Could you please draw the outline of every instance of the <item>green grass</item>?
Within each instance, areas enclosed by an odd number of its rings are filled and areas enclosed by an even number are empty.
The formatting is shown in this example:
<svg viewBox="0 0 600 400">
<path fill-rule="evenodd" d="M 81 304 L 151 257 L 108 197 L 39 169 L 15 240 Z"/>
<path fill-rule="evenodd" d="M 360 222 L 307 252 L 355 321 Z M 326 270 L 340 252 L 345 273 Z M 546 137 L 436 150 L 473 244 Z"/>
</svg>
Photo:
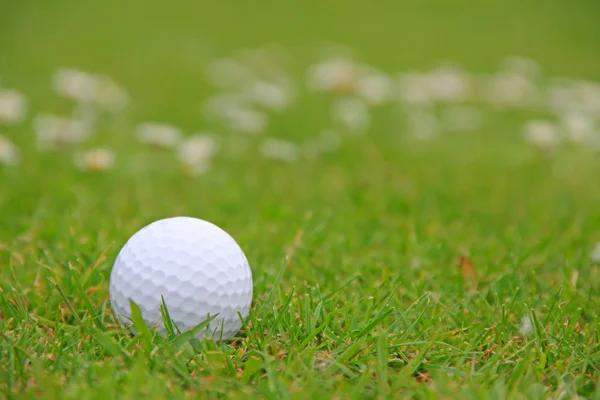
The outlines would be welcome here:
<svg viewBox="0 0 600 400">
<path fill-rule="evenodd" d="M 214 128 L 202 120 L 199 105 L 212 91 L 202 78 L 205 61 L 241 48 L 277 41 L 290 51 L 290 69 L 298 80 L 324 43 L 342 42 L 356 49 L 360 58 L 389 72 L 429 67 L 439 60 L 454 59 L 472 71 L 491 72 L 505 55 L 524 54 L 539 60 L 546 75 L 600 79 L 598 5 L 592 1 L 497 4 L 463 1 L 457 2 L 382 2 L 375 7 L 361 2 L 298 3 L 268 2 L 157 5 L 141 3 L 15 2 L 0 14 L 0 73 L 2 85 L 25 91 L 33 112 L 69 113 L 71 104 L 54 96 L 48 83 L 54 68 L 71 65 L 108 74 L 129 88 L 133 103 L 125 113 L 104 123 L 91 145 L 109 146 L 117 153 L 117 168 L 97 175 L 74 169 L 71 150 L 43 154 L 36 150 L 30 122 L 1 130 L 23 149 L 19 167 L 0 167 L 0 394 L 6 398 L 82 399 L 93 398 L 387 398 L 598 398 L 600 394 L 600 269 L 589 256 L 600 236 L 600 161 L 595 153 L 567 146 L 549 158 L 522 143 L 519 112 L 489 113 L 482 133 L 448 135 L 427 144 L 409 139 L 383 109 L 368 135 L 346 139 L 337 153 L 316 160 L 285 164 L 259 158 L 252 138 L 245 153 L 223 150 L 209 174 L 193 180 L 181 174 L 171 153 L 137 145 L 132 133 L 136 122 L 154 120 L 176 123 L 188 131 Z M 133 233 L 152 220 L 185 214 L 214 222 L 230 233 L 244 249 L 254 274 L 254 300 L 250 315 L 237 338 L 225 344 L 205 343 L 195 348 L 175 336 L 163 338 L 148 331 L 134 337 L 116 324 L 108 300 L 108 277 L 118 250 Z M 269 135 L 303 142 L 327 126 L 327 110 L 321 101 L 306 95 L 294 109 L 274 118 Z M 459 267 L 459 256 L 468 256 L 477 275 L 473 282 Z M 532 322 L 531 332 L 524 336 L 519 330 L 524 316 Z M 223 142 L 232 146 L 240 139 L 228 135 Z"/>
</svg>

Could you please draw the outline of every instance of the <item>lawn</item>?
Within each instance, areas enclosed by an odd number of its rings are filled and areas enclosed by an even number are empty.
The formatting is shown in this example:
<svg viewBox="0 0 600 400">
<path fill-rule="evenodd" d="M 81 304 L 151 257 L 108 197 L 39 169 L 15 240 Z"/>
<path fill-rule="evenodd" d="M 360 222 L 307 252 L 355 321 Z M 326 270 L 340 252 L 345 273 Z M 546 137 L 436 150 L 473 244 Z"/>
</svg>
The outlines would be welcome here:
<svg viewBox="0 0 600 400">
<path fill-rule="evenodd" d="M 214 398 L 466 398 L 479 399 L 600 398 L 600 106 L 600 50 L 600 5 L 593 1 L 383 1 L 373 4 L 358 1 L 252 2 L 79 2 L 14 1 L 0 12 L 0 90 L 16 89 L 28 100 L 24 120 L 0 125 L 0 139 L 9 140 L 19 155 L 0 163 L 0 397 L 9 399 Z M 154 220 L 184 214 L 214 222 L 233 236 L 244 251 L 252 269 L 255 294 L 249 316 L 235 338 L 224 343 L 192 344 L 146 331 L 134 337 L 114 319 L 108 295 L 109 274 L 119 251 L 130 236 Z M 294 89 L 289 102 L 280 108 L 254 104 L 227 122 L 209 106 L 234 80 L 217 60 L 226 58 L 266 75 L 272 70 Z M 76 68 L 109 77 L 127 92 L 127 103 L 109 112 L 87 107 L 56 93 L 51 81 L 59 68 Z M 396 89 L 379 104 L 369 104 L 354 93 L 354 76 L 319 91 L 306 84 L 315 64 L 343 53 L 342 65 L 368 65 Z M 439 97 L 422 100 L 402 96 L 401 82 L 419 83 L 418 75 L 434 76 L 440 65 L 457 67 L 479 91 L 439 100 L 442 83 L 426 86 Z M 140 140 L 140 123 L 168 124 L 189 138 L 198 133 L 214 146 L 208 161 L 186 163 L 179 151 L 148 136 Z M 40 144 L 40 118 L 42 114 L 83 119 L 92 114 L 89 134 L 74 143 Z M 486 85 L 509 61 L 517 71 L 517 99 L 493 98 Z M 588 88 L 584 113 L 573 99 L 560 102 L 564 114 L 547 105 L 553 88 L 575 81 Z M 515 81 L 498 81 L 501 95 Z M 576 121 L 564 128 L 565 114 Z M 213 82 L 222 72 L 226 82 Z M 407 81 L 396 76 L 412 72 Z"/>
</svg>

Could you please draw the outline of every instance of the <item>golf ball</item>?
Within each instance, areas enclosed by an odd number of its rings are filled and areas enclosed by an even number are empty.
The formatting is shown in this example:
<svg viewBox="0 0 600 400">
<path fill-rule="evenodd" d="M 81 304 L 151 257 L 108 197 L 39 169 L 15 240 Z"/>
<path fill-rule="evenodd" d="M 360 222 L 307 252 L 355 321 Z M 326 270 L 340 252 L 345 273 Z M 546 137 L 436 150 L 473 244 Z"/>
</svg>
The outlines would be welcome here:
<svg viewBox="0 0 600 400">
<path fill-rule="evenodd" d="M 118 255 L 111 273 L 109 289 L 111 306 L 122 323 L 131 325 L 130 300 L 139 306 L 144 320 L 150 327 L 157 326 L 159 332 L 164 333 L 161 311 L 162 297 L 172 320 L 181 332 L 187 331 L 206 320 L 208 316 L 218 315 L 206 329 L 196 335 L 199 339 L 210 336 L 217 340 L 230 338 L 240 329 L 241 323 L 238 311 L 244 319 L 248 314 L 252 299 L 252 279 L 251 270 L 244 253 L 232 237 L 219 227 L 204 220 L 188 217 L 175 217 L 156 221 L 136 232 L 127 242 Z"/>
</svg>

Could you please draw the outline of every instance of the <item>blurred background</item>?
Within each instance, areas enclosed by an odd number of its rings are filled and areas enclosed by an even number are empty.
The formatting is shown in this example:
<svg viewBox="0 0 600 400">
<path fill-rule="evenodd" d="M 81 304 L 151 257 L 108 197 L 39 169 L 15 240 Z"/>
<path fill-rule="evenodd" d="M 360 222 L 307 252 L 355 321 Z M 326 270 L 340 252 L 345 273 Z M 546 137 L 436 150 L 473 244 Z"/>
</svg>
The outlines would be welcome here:
<svg viewBox="0 0 600 400">
<path fill-rule="evenodd" d="M 59 1 L 48 4 L 36 1 L 10 2 L 4 5 L 0 21 L 0 64 L 3 86 L 17 88 L 30 97 L 31 110 L 61 111 L 49 84 L 52 74 L 60 67 L 73 67 L 96 73 L 105 73 L 124 86 L 130 92 L 136 119 L 164 119 L 191 129 L 198 128 L 198 106 L 213 90 L 204 74 L 207 64 L 215 58 L 232 57 L 240 50 L 257 48 L 271 44 L 280 45 L 286 57 L 288 72 L 301 79 L 304 68 L 321 59 L 328 45 L 348 46 L 359 60 L 391 74 L 418 69 L 429 69 L 441 62 L 457 62 L 471 73 L 492 73 L 497 71 L 503 59 L 516 55 L 528 57 L 538 62 L 545 77 L 572 76 L 584 79 L 598 79 L 600 52 L 595 51 L 600 28 L 596 22 L 600 12 L 597 2 L 584 0 L 568 4 L 556 1 L 504 2 L 459 0 L 451 3 L 443 1 L 384 1 L 373 4 L 357 1 L 304 2 L 300 4 L 276 1 L 199 3 L 188 1 L 177 1 L 167 6 L 160 2 L 132 1 L 128 3 Z"/>
<path fill-rule="evenodd" d="M 550 212 L 590 211 L 599 191 L 588 190 L 596 184 L 600 105 L 600 53 L 598 49 L 600 6 L 597 1 L 458 1 L 411 1 L 245 2 L 131 2 L 23 1 L 6 3 L 0 15 L 0 100 L 2 164 L 0 178 L 5 191 L 0 205 L 17 217 L 7 221 L 2 233 L 6 238 L 50 216 L 68 214 L 71 222 L 91 229 L 100 223 L 85 216 L 112 215 L 105 230 L 129 229 L 167 214 L 192 214 L 241 227 L 256 226 L 243 241 L 260 235 L 256 222 L 289 220 L 296 226 L 311 209 L 330 216 L 356 211 L 357 221 L 369 230 L 375 222 L 398 229 L 404 222 L 387 216 L 439 212 L 438 223 L 449 227 L 458 214 L 479 212 L 494 222 L 473 222 L 476 232 L 504 229 L 505 216 L 529 215 L 530 221 L 546 221 Z M 539 212 L 534 205 L 550 199 L 560 205 Z M 272 233 L 289 229 L 274 225 Z"/>
</svg>

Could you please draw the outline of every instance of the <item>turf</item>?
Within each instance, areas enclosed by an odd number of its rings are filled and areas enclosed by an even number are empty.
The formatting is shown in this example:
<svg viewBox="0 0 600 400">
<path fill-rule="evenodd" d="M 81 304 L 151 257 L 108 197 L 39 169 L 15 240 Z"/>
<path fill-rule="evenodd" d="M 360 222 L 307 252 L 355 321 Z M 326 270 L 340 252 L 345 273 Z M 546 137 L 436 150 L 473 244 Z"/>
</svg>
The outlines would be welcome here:
<svg viewBox="0 0 600 400">
<path fill-rule="evenodd" d="M 158 120 L 176 124 L 189 131 L 214 128 L 201 119 L 199 103 L 212 92 L 201 74 L 206 61 L 236 49 L 280 42 L 291 54 L 290 69 L 300 81 L 322 44 L 343 42 L 356 50 L 360 58 L 390 72 L 428 67 L 440 60 L 451 59 L 475 71 L 491 72 L 502 58 L 515 53 L 534 57 L 548 74 L 600 80 L 600 54 L 597 50 L 599 6 L 593 2 L 461 2 L 382 2 L 375 6 L 360 2 L 245 2 L 159 4 L 108 2 L 14 2 L 0 14 L 0 72 L 3 84 L 26 92 L 32 112 L 67 113 L 72 104 L 53 95 L 48 80 L 56 67 L 73 66 L 109 74 L 130 89 L 132 104 L 125 113 L 104 123 L 91 145 L 109 146 L 117 153 L 117 168 L 96 175 L 74 169 L 71 150 L 43 154 L 36 149 L 30 122 L 2 130 L 23 150 L 20 166 L 0 169 L 0 388 L 4 398 L 84 399 L 91 398 L 404 398 L 598 398 L 600 369 L 600 271 L 589 255 L 600 236 L 600 162 L 596 154 L 574 146 L 563 147 L 550 157 L 523 143 L 519 122 L 526 116 L 516 112 L 490 113 L 482 132 L 442 136 L 437 141 L 418 142 L 403 134 L 389 114 L 375 118 L 369 135 L 345 138 L 338 153 L 290 165 L 258 157 L 254 138 L 223 137 L 228 149 L 243 143 L 245 151 L 222 151 L 208 174 L 194 180 L 182 174 L 170 152 L 140 146 L 131 135 L 137 121 Z M 231 233 L 245 251 L 254 272 L 254 300 L 249 318 L 233 342 L 192 345 L 175 335 L 163 338 L 137 324 L 140 335 L 133 336 L 117 325 L 108 302 L 108 277 L 118 250 L 134 232 L 152 220 L 177 215 L 188 215 L 210 220 Z M 327 126 L 327 111 L 318 100 L 308 96 L 296 106 L 273 120 L 269 135 L 302 142 Z"/>
</svg>

